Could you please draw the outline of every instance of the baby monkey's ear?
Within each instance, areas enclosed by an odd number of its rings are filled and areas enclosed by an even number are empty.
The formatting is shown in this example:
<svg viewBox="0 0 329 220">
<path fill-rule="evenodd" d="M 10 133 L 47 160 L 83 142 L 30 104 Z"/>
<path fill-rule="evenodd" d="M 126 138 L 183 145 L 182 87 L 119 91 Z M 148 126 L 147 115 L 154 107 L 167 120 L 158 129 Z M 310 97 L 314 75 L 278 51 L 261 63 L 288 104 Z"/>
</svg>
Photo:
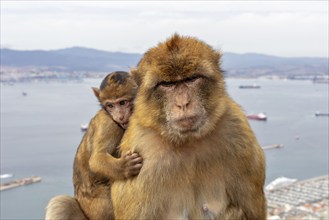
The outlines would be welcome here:
<svg viewBox="0 0 329 220">
<path fill-rule="evenodd" d="M 98 98 L 96 99 L 100 100 L 99 96 L 100 94 L 100 89 L 95 87 L 92 87 L 92 89 L 94 93 L 94 95 Z"/>
<path fill-rule="evenodd" d="M 137 68 L 131 68 L 130 71 L 130 73 L 132 76 L 138 87 L 139 86 L 140 86 L 142 82 L 142 78 L 141 73 L 140 74 L 137 70 Z"/>
</svg>

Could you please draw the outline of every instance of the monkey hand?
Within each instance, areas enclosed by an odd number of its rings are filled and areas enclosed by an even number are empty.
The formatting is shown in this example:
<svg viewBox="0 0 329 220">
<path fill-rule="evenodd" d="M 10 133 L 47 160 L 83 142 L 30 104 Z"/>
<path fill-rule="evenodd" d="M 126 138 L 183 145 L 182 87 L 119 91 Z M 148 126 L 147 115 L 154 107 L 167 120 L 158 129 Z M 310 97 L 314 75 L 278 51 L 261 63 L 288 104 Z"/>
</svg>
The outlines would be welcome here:
<svg viewBox="0 0 329 220">
<path fill-rule="evenodd" d="M 123 173 L 125 177 L 126 178 L 130 178 L 135 176 L 138 175 L 142 166 L 142 161 L 143 161 L 142 157 L 138 154 L 136 153 L 132 153 L 129 151 L 125 153 L 123 157 Z"/>
</svg>

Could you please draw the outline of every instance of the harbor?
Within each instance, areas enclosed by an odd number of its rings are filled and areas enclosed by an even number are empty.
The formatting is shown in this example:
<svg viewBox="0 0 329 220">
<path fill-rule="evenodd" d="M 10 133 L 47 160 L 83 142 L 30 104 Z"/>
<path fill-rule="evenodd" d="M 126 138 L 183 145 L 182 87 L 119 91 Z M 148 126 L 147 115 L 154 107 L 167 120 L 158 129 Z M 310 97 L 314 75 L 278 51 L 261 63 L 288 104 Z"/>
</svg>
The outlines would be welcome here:
<svg viewBox="0 0 329 220">
<path fill-rule="evenodd" d="M 322 176 L 318 177 L 301 181 L 293 182 L 291 184 L 271 190 L 266 190 L 266 194 L 268 206 L 268 220 L 294 219 L 315 219 L 313 220 L 329 219 L 329 215 L 328 211 L 329 207 L 329 176 Z"/>
<path fill-rule="evenodd" d="M 21 179 L 19 179 L 4 183 L 1 183 L 0 187 L 0 191 L 7 190 L 22 186 L 29 185 L 34 183 L 41 182 L 41 177 L 37 176 L 30 176 L 32 177 L 28 177 Z"/>
</svg>

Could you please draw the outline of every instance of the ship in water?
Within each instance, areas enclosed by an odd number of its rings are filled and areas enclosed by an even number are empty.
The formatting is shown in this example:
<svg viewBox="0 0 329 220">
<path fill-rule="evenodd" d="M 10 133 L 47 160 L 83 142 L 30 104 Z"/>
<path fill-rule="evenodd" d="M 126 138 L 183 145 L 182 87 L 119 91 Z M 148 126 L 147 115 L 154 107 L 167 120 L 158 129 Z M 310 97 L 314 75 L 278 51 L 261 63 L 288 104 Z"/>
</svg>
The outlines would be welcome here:
<svg viewBox="0 0 329 220">
<path fill-rule="evenodd" d="M 329 116 L 329 113 L 325 113 L 317 112 L 315 114 L 316 117 L 321 116 Z"/>
<path fill-rule="evenodd" d="M 326 76 L 317 76 L 313 78 L 313 83 L 318 83 L 329 84 L 329 76 L 328 75 Z"/>
<path fill-rule="evenodd" d="M 21 186 L 28 185 L 39 182 L 41 181 L 41 177 L 37 176 L 31 176 L 26 178 L 15 180 L 1 184 L 0 187 L 0 191 L 6 190 L 14 188 Z"/>
<path fill-rule="evenodd" d="M 81 131 L 83 132 L 87 131 L 89 124 L 87 123 L 85 124 L 81 124 L 80 127 Z"/>
<path fill-rule="evenodd" d="M 288 186 L 298 181 L 297 180 L 297 179 L 288 178 L 286 177 L 278 177 L 278 178 L 268 184 L 265 188 L 266 191 L 271 191 L 279 188 Z"/>
<path fill-rule="evenodd" d="M 263 146 L 262 148 L 263 150 L 276 149 L 282 148 L 284 145 L 282 144 L 272 144 L 274 145 Z"/>
<path fill-rule="evenodd" d="M 267 115 L 265 113 L 261 112 L 262 113 L 254 114 L 249 114 L 245 116 L 249 119 L 256 120 L 263 120 L 263 121 L 267 120 Z"/>
<path fill-rule="evenodd" d="M 8 173 L 6 174 L 2 174 L 0 175 L 0 179 L 10 178 L 14 176 L 14 174 Z"/>
<path fill-rule="evenodd" d="M 255 84 L 251 84 L 253 85 L 240 85 L 239 88 L 242 89 L 260 89 L 261 87 L 262 86 Z"/>
</svg>

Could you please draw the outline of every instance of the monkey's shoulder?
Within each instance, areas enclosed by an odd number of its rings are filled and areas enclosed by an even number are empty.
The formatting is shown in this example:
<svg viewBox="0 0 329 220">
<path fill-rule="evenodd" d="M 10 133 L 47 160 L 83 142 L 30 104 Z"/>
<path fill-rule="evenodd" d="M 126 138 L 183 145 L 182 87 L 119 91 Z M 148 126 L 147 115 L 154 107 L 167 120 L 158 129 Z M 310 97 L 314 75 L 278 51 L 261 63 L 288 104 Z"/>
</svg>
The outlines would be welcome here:
<svg viewBox="0 0 329 220">
<path fill-rule="evenodd" d="M 91 150 L 96 148 L 103 147 L 109 143 L 113 142 L 115 145 L 120 140 L 124 132 L 124 130 L 116 123 L 112 119 L 106 112 L 105 110 L 101 109 L 97 113 L 91 120 L 89 124 L 88 128 L 78 148 L 77 153 L 82 154 L 90 154 Z"/>
</svg>

